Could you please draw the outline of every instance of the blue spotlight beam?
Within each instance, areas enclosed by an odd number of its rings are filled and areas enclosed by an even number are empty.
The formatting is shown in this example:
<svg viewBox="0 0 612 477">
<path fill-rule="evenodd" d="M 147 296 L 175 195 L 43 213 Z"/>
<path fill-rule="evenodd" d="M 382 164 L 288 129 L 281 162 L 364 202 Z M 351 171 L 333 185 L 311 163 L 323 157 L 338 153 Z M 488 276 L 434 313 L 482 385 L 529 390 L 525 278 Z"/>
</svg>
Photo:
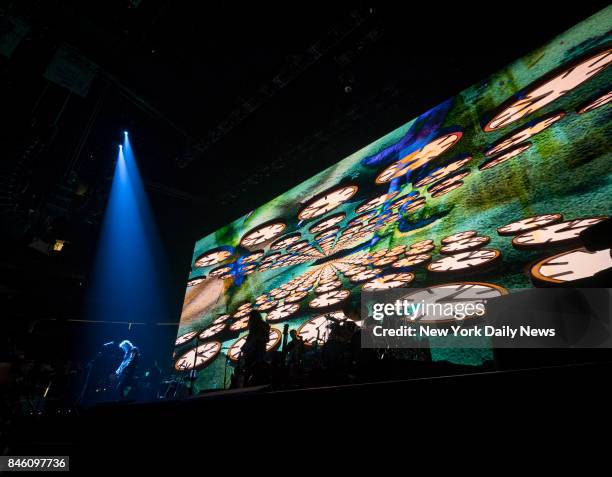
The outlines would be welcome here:
<svg viewBox="0 0 612 477">
<path fill-rule="evenodd" d="M 90 313 L 93 319 L 98 319 L 153 323 L 168 320 L 168 302 L 163 281 L 167 267 L 157 228 L 153 218 L 134 155 L 126 132 L 123 144 L 119 148 L 111 190 L 104 218 L 90 290 Z"/>
</svg>

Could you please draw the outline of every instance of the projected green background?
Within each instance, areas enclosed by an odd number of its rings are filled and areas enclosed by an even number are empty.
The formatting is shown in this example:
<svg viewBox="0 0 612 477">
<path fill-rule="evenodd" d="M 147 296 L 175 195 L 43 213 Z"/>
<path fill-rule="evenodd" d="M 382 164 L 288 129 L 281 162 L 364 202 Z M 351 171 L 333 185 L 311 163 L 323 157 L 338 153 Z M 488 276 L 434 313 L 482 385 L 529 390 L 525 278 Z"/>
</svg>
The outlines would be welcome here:
<svg viewBox="0 0 612 477">
<path fill-rule="evenodd" d="M 508 288 L 533 286 L 529 264 L 577 244 L 555 239 L 532 250 L 512 246 L 513 237 L 499 235 L 496 228 L 540 214 L 562 214 L 564 220 L 610 215 L 612 187 L 609 114 L 612 44 L 608 33 L 612 26 L 612 8 L 607 8 L 501 71 L 416 118 L 280 196 L 196 243 L 175 352 L 177 368 L 188 369 L 194 365 L 200 370 L 196 384 L 199 389 L 223 388 L 234 362 L 225 358 L 231 347 L 248 330 L 239 327 L 251 307 L 260 308 L 272 327 L 281 331 L 285 323 L 295 330 L 322 313 L 341 310 L 348 301 L 358 305 L 362 287 L 380 289 L 392 286 L 421 287 L 453 281 L 476 281 Z M 478 365 L 493 357 L 488 349 L 456 350 L 432 349 L 432 359 Z M 462 231 L 475 231 L 488 244 L 463 239 L 456 254 L 441 251 L 443 238 Z M 312 338 L 313 326 L 301 328 L 305 338 Z"/>
</svg>

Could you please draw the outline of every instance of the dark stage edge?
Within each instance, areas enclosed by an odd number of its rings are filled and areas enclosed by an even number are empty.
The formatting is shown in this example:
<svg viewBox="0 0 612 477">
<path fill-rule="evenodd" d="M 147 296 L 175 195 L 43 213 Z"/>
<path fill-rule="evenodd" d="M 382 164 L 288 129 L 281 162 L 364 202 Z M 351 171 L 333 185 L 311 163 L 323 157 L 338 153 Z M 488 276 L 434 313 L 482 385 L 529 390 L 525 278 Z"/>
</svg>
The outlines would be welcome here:
<svg viewBox="0 0 612 477">
<path fill-rule="evenodd" d="M 533 432 L 566 432 L 577 427 L 597 426 L 610 419 L 609 391 L 612 374 L 612 361 L 510 371 L 502 371 L 380 383 L 273 392 L 262 390 L 211 393 L 184 400 L 135 404 L 100 405 L 72 417 L 22 418 L 14 422 L 7 437 L 10 455 L 70 455 L 72 469 L 86 471 L 94 461 L 98 469 L 113 470 L 119 461 L 131 467 L 173 465 L 188 469 L 202 459 L 231 459 L 250 451 L 299 452 L 303 445 L 314 446 L 326 453 L 344 448 L 359 453 L 359 447 L 371 439 L 391 439 L 394 434 L 403 440 L 444 439 L 457 432 L 464 434 L 479 433 L 484 440 L 494 435 L 522 430 L 523 439 L 532 437 Z"/>
</svg>

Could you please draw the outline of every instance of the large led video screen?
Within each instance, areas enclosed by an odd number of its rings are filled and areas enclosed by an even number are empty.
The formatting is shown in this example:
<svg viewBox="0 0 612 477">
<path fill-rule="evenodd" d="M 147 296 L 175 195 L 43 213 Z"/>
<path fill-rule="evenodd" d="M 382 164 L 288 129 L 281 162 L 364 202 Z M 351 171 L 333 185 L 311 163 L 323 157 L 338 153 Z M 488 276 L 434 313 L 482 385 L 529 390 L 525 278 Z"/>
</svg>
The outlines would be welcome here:
<svg viewBox="0 0 612 477">
<path fill-rule="evenodd" d="M 258 309 L 271 326 L 269 350 L 280 348 L 284 326 L 297 331 L 308 347 L 322 346 L 328 335 L 326 313 L 343 319 L 347 304 L 359 307 L 361 291 L 405 287 L 423 287 L 460 282 L 475 284 L 495 295 L 514 288 L 562 284 L 612 266 L 609 251 L 591 253 L 579 248 L 578 233 L 612 213 L 612 156 L 610 152 L 610 112 L 612 63 L 612 7 L 607 8 L 495 74 L 415 118 L 306 181 L 196 242 L 175 348 L 175 368 L 180 371 L 198 369 L 196 389 L 226 388 L 247 332 L 249 310 Z M 431 349 L 432 359 L 477 366 L 493 358 L 491 349 Z"/>
</svg>

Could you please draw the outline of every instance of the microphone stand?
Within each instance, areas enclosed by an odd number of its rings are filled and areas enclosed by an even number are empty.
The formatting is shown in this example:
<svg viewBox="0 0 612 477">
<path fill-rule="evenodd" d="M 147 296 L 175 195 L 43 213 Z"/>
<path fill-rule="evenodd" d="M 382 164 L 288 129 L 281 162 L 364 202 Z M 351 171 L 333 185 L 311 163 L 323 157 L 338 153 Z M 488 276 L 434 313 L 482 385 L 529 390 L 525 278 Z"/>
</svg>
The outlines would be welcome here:
<svg viewBox="0 0 612 477">
<path fill-rule="evenodd" d="M 98 351 L 96 355 L 87 363 L 86 368 L 87 366 L 87 371 L 82 389 L 79 398 L 77 402 L 80 405 L 82 405 L 85 399 L 86 393 L 88 389 L 92 370 L 94 365 L 102 356 L 102 351 L 112 344 L 114 342 L 110 342 L 104 344 Z"/>
</svg>

